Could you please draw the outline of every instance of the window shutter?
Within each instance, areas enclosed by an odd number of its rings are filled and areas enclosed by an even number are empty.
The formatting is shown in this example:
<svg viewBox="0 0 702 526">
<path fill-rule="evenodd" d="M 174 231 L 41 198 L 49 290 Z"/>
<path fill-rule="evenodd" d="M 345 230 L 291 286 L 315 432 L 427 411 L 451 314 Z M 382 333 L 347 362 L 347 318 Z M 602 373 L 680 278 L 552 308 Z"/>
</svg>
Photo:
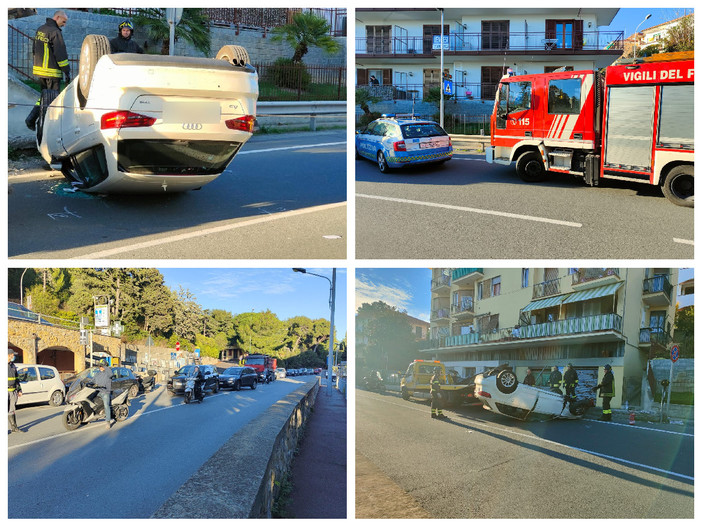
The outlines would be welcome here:
<svg viewBox="0 0 702 526">
<path fill-rule="evenodd" d="M 383 69 L 383 80 L 382 84 L 385 85 L 391 85 L 392 83 L 392 69 Z"/>
<path fill-rule="evenodd" d="M 583 25 L 583 20 L 574 20 L 573 29 L 574 33 L 573 38 L 573 50 L 583 50 L 583 40 L 584 36 Z"/>
<path fill-rule="evenodd" d="M 357 68 L 357 85 L 360 86 L 364 85 L 368 85 L 368 74 L 366 69 Z"/>
</svg>

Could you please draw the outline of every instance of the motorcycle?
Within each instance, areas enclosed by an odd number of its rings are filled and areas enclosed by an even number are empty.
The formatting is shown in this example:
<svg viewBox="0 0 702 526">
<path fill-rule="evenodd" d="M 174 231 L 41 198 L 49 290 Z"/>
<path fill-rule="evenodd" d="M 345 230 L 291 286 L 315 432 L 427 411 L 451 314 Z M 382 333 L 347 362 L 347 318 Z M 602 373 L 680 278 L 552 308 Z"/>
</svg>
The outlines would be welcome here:
<svg viewBox="0 0 702 526">
<path fill-rule="evenodd" d="M 154 370 L 148 370 L 146 376 L 136 375 L 139 383 L 139 392 L 153 391 L 156 386 L 156 378 L 157 372 Z"/>
<path fill-rule="evenodd" d="M 203 402 L 204 398 L 204 391 L 201 384 L 195 376 L 189 376 L 186 380 L 184 395 L 184 403 L 188 404 L 193 401 Z"/>
<path fill-rule="evenodd" d="M 64 427 L 71 432 L 82 425 L 105 417 L 103 401 L 98 394 L 98 390 L 92 382 L 81 380 L 72 385 L 66 397 L 67 406 L 64 411 L 63 418 Z M 128 390 L 122 390 L 112 397 L 110 404 L 112 417 L 119 422 L 126 420 L 129 415 L 129 409 Z"/>
<path fill-rule="evenodd" d="M 385 392 L 386 388 L 381 376 L 377 373 L 366 376 L 362 380 L 363 386 L 366 390 L 373 391 L 381 393 Z"/>
</svg>

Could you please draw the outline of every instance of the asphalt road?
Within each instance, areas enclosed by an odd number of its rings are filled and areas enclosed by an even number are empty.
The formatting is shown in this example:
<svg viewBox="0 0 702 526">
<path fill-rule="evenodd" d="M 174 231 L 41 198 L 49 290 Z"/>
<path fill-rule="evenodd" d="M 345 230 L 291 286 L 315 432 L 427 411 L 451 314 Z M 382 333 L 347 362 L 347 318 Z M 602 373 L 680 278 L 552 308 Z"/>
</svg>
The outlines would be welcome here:
<svg viewBox="0 0 702 526">
<path fill-rule="evenodd" d="M 59 172 L 41 170 L 39 159 L 36 168 L 10 175 L 8 253 L 11 258 L 110 259 L 268 259 L 308 258 L 319 259 L 346 258 L 346 131 L 337 131 L 255 136 L 244 147 L 221 176 L 200 190 L 176 194 L 94 196 L 90 194 L 66 192 L 70 187 Z"/>
<path fill-rule="evenodd" d="M 674 206 L 655 187 L 607 180 L 602 187 L 591 188 L 570 177 L 553 174 L 547 182 L 528 184 L 519 179 L 513 166 L 489 165 L 481 155 L 455 155 L 453 159 L 441 166 L 411 167 L 382 175 L 373 162 L 356 160 L 356 258 L 361 259 L 448 259 L 582 259 L 690 259 L 694 258 L 693 233 L 693 209 Z"/>
<path fill-rule="evenodd" d="M 432 420 L 427 402 L 402 400 L 398 393 L 379 394 L 356 390 L 356 450 L 406 493 L 407 498 L 433 518 L 693 518 L 694 437 L 690 434 L 599 422 L 594 419 L 567 421 L 522 422 L 491 413 L 479 407 L 445 410 L 449 420 Z M 363 486 L 363 478 L 356 478 L 356 487 Z"/>
<path fill-rule="evenodd" d="M 226 391 L 207 395 L 203 403 L 184 404 L 182 396 L 171 396 L 163 387 L 132 400 L 129 418 L 107 430 L 102 419 L 73 431 L 66 431 L 62 423 L 63 407 L 35 406 L 18 409 L 17 423 L 29 431 L 23 434 L 13 433 L 8 438 L 8 518 L 148 518 L 213 454 L 236 432 L 276 402 L 313 377 L 303 377 L 299 379 L 281 379 L 252 391 L 245 388 L 238 392 Z"/>
</svg>

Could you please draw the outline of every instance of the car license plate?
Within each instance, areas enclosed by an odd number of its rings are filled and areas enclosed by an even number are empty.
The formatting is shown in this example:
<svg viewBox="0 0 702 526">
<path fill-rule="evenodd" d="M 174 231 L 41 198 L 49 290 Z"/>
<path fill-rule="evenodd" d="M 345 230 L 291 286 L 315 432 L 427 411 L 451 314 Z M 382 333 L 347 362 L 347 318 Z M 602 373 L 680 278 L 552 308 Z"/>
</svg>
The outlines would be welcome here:
<svg viewBox="0 0 702 526">
<path fill-rule="evenodd" d="M 210 124 L 219 123 L 221 110 L 219 103 L 215 103 L 199 102 L 195 103 L 173 102 L 164 103 L 163 117 L 164 123 L 187 123 Z"/>
<path fill-rule="evenodd" d="M 441 142 L 437 141 L 432 141 L 430 142 L 424 142 L 420 143 L 420 149 L 428 149 L 439 148 L 442 146 Z"/>
</svg>

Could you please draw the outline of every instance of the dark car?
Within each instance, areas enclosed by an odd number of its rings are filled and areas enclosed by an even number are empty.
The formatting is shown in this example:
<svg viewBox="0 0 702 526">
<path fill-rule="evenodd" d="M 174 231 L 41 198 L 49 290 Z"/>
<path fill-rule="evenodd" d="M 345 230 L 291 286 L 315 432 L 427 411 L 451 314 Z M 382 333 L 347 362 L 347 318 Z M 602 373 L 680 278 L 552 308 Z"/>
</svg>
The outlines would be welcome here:
<svg viewBox="0 0 702 526">
<path fill-rule="evenodd" d="M 128 398 L 133 398 L 139 395 L 139 384 L 137 379 L 133 372 L 125 367 L 116 366 L 108 368 L 112 371 L 112 389 L 113 393 L 118 391 L 129 390 Z M 75 375 L 70 376 L 63 379 L 67 393 L 72 389 L 78 388 L 80 380 L 85 380 L 92 379 L 99 370 L 99 367 L 91 367 Z"/>
<path fill-rule="evenodd" d="M 167 385 L 167 390 L 173 395 L 184 394 L 187 377 L 191 375 L 196 365 L 186 365 L 177 370 L 171 378 L 169 378 Z M 219 389 L 219 375 L 214 367 L 210 365 L 200 365 L 198 366 L 204 377 L 204 382 L 202 386 L 203 391 L 211 391 L 215 394 Z"/>
<path fill-rule="evenodd" d="M 252 390 L 257 388 L 258 376 L 256 371 L 250 367 L 241 367 L 237 366 L 227 368 L 224 372 L 219 375 L 219 388 L 230 388 L 237 391 L 244 387 L 250 387 Z"/>
</svg>

